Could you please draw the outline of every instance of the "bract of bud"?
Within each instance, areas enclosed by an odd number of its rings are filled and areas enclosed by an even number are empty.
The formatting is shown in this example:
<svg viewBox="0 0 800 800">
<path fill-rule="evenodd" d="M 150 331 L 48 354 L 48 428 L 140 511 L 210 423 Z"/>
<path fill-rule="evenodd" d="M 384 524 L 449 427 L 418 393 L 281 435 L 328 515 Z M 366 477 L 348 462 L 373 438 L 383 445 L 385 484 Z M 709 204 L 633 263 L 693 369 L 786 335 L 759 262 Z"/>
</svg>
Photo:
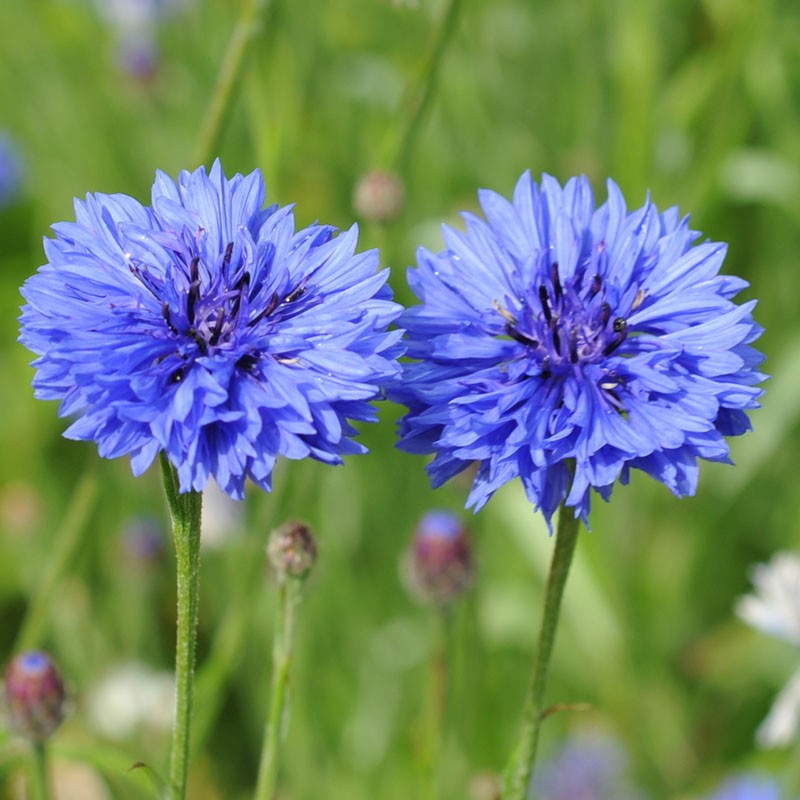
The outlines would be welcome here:
<svg viewBox="0 0 800 800">
<path fill-rule="evenodd" d="M 272 532 L 267 548 L 267 554 L 272 565 L 281 579 L 288 578 L 304 578 L 314 565 L 317 555 L 316 543 L 312 532 L 309 526 L 302 522 L 294 520 L 286 523 Z"/>
<path fill-rule="evenodd" d="M 399 177 L 392 173 L 381 170 L 372 170 L 361 177 L 354 188 L 353 204 L 356 214 L 371 222 L 383 223 L 393 221 L 402 211 L 405 196 L 405 192 L 403 184 Z"/>
<path fill-rule="evenodd" d="M 474 561 L 472 548 L 466 528 L 459 516 L 447 511 L 434 510 L 425 514 L 416 527 L 408 561 L 409 581 L 412 591 L 424 601 L 440 605 L 448 605 L 464 593 L 472 583 L 474 572 Z"/>
<path fill-rule="evenodd" d="M 120 538 L 124 557 L 128 562 L 137 566 L 150 566 L 157 563 L 163 556 L 165 547 L 165 535 L 161 525 L 155 519 L 145 516 L 138 516 L 129 520 L 122 529 Z"/>
<path fill-rule="evenodd" d="M 18 654 L 8 665 L 5 671 L 4 693 L 9 727 L 13 732 L 32 741 L 41 742 L 48 738 L 62 722 L 64 716 L 65 698 L 64 684 L 59 671 L 48 654 L 36 649 Z"/>
</svg>

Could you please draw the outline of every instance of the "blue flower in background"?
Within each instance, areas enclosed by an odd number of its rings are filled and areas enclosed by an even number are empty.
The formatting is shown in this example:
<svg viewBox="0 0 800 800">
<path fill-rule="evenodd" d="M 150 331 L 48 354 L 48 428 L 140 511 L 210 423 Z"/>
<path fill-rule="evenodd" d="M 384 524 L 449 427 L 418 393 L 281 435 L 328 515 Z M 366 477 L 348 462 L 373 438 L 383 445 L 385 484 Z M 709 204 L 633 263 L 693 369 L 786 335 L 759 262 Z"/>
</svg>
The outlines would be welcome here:
<svg viewBox="0 0 800 800">
<path fill-rule="evenodd" d="M 529 793 L 530 800 L 632 800 L 643 797 L 626 781 L 627 756 L 623 748 L 615 739 L 597 734 L 588 735 L 583 734 L 567 741 L 543 766 L 532 782 Z"/>
<path fill-rule="evenodd" d="M 8 134 L 0 133 L 0 207 L 11 205 L 19 198 L 22 183 L 23 171 L 23 163 L 18 147 Z"/>
<path fill-rule="evenodd" d="M 749 346 L 762 332 L 751 317 L 754 300 L 738 307 L 731 299 L 748 284 L 739 278 L 718 275 L 727 247 L 713 241 L 694 245 L 698 236 L 674 207 L 661 214 L 651 202 L 630 213 L 616 183 L 608 181 L 608 201 L 596 209 L 588 180 L 573 178 L 563 187 L 547 174 L 538 187 L 527 172 L 519 180 L 511 203 L 491 191 L 479 192 L 487 221 L 466 213 L 466 234 L 444 226 L 445 251 L 435 254 L 421 247 L 416 270 L 409 270 L 409 284 L 423 304 L 408 309 L 400 323 L 408 329 L 408 353 L 416 359 L 390 395 L 410 408 L 400 425 L 400 447 L 412 453 L 436 453 L 428 472 L 437 487 L 475 461 L 479 467 L 468 502 L 478 511 L 501 485 L 520 476 L 530 500 L 549 518 L 563 500 L 587 521 L 592 487 L 607 500 L 617 479 L 627 483 L 631 467 L 646 471 L 680 496 L 696 491 L 699 459 L 730 461 L 725 436 L 742 434 L 750 428 L 745 411 L 758 406 L 761 354 Z"/>
<path fill-rule="evenodd" d="M 773 778 L 752 774 L 748 774 L 726 780 L 714 793 L 708 796 L 707 800 L 784 800 L 779 784 Z"/>
<path fill-rule="evenodd" d="M 160 60 L 160 50 L 158 44 L 158 29 L 163 20 L 184 10 L 191 0 L 95 0 L 95 5 L 100 16 L 114 33 L 117 40 L 117 62 L 122 72 L 134 78 L 145 79 L 152 77 L 157 72 Z"/>
<path fill-rule="evenodd" d="M 356 255 L 356 227 L 337 236 L 333 227 L 315 224 L 296 233 L 291 207 L 263 207 L 266 189 L 260 172 L 227 179 L 217 161 L 208 176 L 203 168 L 181 174 L 177 182 L 158 172 L 149 208 L 125 195 L 91 195 L 75 204 L 76 221 L 53 225 L 57 237 L 44 243 L 49 262 L 24 284 L 21 342 L 38 355 L 34 385 L 37 398 L 61 400 L 60 415 L 78 417 L 64 434 L 69 438 L 96 441 L 102 457 L 130 455 L 134 474 L 141 474 L 162 450 L 177 469 L 182 491 L 202 490 L 211 475 L 230 496 L 241 498 L 246 477 L 268 491 L 277 455 L 292 459 L 313 458 L 336 465 L 345 454 L 366 452 L 351 437 L 357 433 L 347 420 L 374 421 L 376 415 L 369 401 L 379 395 L 381 383 L 398 376 L 399 331 L 385 332 L 400 311 L 386 285 L 387 271 L 377 272 L 377 251 Z"/>
</svg>

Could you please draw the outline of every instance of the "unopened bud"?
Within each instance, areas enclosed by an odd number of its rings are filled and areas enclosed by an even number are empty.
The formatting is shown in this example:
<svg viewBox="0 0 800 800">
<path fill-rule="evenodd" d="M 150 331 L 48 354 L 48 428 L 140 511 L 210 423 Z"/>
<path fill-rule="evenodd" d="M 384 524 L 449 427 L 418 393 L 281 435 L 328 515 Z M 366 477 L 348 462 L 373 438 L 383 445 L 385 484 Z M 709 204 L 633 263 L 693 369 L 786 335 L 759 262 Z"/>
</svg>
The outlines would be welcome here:
<svg viewBox="0 0 800 800">
<path fill-rule="evenodd" d="M 161 525 L 154 519 L 144 516 L 130 519 L 121 532 L 121 542 L 125 558 L 128 562 L 137 566 L 151 566 L 160 560 L 164 552 L 164 533 Z"/>
<path fill-rule="evenodd" d="M 474 571 L 472 547 L 465 527 L 459 516 L 447 511 L 429 511 L 420 521 L 415 531 L 409 559 L 409 575 L 411 588 L 422 600 L 440 605 L 446 605 L 454 601 L 471 585 Z"/>
<path fill-rule="evenodd" d="M 19 654 L 8 665 L 5 672 L 5 697 L 9 727 L 14 732 L 33 741 L 42 742 L 53 733 L 62 721 L 64 716 L 65 692 L 61 675 L 49 655 L 41 651 L 32 650 Z"/>
<path fill-rule="evenodd" d="M 379 170 L 373 170 L 360 178 L 355 187 L 353 201 L 354 209 L 356 214 L 371 222 L 384 223 L 395 219 L 400 213 L 403 207 L 405 191 L 402 181 L 394 174 Z"/>
<path fill-rule="evenodd" d="M 298 521 L 290 521 L 272 532 L 268 543 L 267 552 L 270 561 L 280 578 L 304 578 L 316 562 L 317 550 L 312 530 L 305 524 Z"/>
</svg>

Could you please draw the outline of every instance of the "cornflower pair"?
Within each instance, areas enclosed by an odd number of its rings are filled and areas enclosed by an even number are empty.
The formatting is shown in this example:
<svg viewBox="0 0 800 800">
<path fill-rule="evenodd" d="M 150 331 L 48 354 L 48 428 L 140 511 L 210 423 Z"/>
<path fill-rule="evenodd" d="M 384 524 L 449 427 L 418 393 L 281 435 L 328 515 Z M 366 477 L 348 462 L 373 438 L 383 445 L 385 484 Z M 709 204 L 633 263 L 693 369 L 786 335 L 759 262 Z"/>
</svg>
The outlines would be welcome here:
<svg viewBox="0 0 800 800">
<path fill-rule="evenodd" d="M 437 487 L 472 463 L 479 464 L 469 503 L 479 510 L 500 486 L 517 477 L 549 522 L 562 500 L 587 522 L 592 488 L 607 499 L 616 481 L 627 482 L 630 468 L 641 468 L 680 496 L 695 492 L 698 458 L 728 461 L 727 437 L 750 429 L 745 411 L 757 406 L 760 354 L 749 345 L 761 332 L 751 317 L 754 300 L 738 307 L 731 300 L 747 283 L 719 273 L 727 247 L 711 242 L 693 245 L 698 236 L 674 208 L 660 214 L 651 203 L 630 213 L 617 186 L 609 180 L 607 202 L 596 208 L 587 179 L 571 179 L 564 188 L 546 174 L 538 187 L 527 172 L 518 183 L 511 203 L 491 191 L 479 193 L 487 221 L 466 213 L 467 233 L 443 227 L 447 249 L 438 255 L 421 248 L 408 282 L 423 304 L 404 311 L 394 302 L 376 250 L 356 255 L 357 227 L 340 234 L 326 224 L 295 231 L 292 207 L 264 206 L 265 188 L 259 171 L 227 180 L 218 161 L 210 171 L 182 172 L 177 182 L 158 172 L 149 207 L 125 195 L 91 195 L 75 204 L 76 221 L 55 224 L 56 239 L 45 239 L 46 265 L 24 285 L 21 342 L 38 355 L 34 385 L 37 398 L 61 400 L 60 415 L 74 419 L 65 436 L 98 442 L 101 457 L 130 456 L 134 474 L 142 474 L 162 451 L 178 473 L 180 492 L 201 491 L 212 476 L 227 494 L 241 499 L 247 478 L 269 492 L 277 456 L 340 463 L 344 455 L 363 452 L 352 423 L 376 420 L 370 401 L 385 394 L 410 408 L 400 427 L 400 447 L 413 453 L 436 453 L 427 470 Z M 399 365 L 403 350 L 416 361 Z"/>
<path fill-rule="evenodd" d="M 488 190 L 479 194 L 486 221 L 466 213 L 466 233 L 444 227 L 446 250 L 436 255 L 422 248 L 408 281 L 422 304 L 405 310 L 394 302 L 376 251 L 356 254 L 356 227 L 338 235 L 332 227 L 317 224 L 296 232 L 291 207 L 264 206 L 265 190 L 260 173 L 226 179 L 218 161 L 210 171 L 182 172 L 177 182 L 158 172 L 149 207 L 125 195 L 91 195 L 75 204 L 76 222 L 55 224 L 56 239 L 44 240 L 48 263 L 24 285 L 21 342 L 36 354 L 35 396 L 60 401 L 60 415 L 74 418 L 66 437 L 97 442 L 101 457 L 129 456 L 137 476 L 161 455 L 176 544 L 178 572 L 177 694 L 169 798 L 185 797 L 198 593 L 200 494 L 211 477 L 230 496 L 241 499 L 247 479 L 269 492 L 277 456 L 337 464 L 348 454 L 364 452 L 352 423 L 376 420 L 371 401 L 384 395 L 409 407 L 400 425 L 400 447 L 413 453 L 436 454 L 427 469 L 437 487 L 475 462 L 478 467 L 468 504 L 480 509 L 500 486 L 517 477 L 549 523 L 561 504 L 573 510 L 560 515 L 537 655 L 520 740 L 505 774 L 504 800 L 525 797 L 544 710 L 545 687 L 561 598 L 581 519 L 588 524 L 592 488 L 607 500 L 616 481 L 627 482 L 632 467 L 647 472 L 680 496 L 696 491 L 699 458 L 729 461 L 728 437 L 750 429 L 746 411 L 758 406 L 761 354 L 750 345 L 762 332 L 752 319 L 753 300 L 738 307 L 732 299 L 747 283 L 719 274 L 726 246 L 698 239 L 675 208 L 660 214 L 650 202 L 630 213 L 616 184 L 609 180 L 607 201 L 596 208 L 587 179 L 571 179 L 564 187 L 546 174 L 538 187 L 527 172 L 519 179 L 511 202 Z M 257 797 L 264 800 L 273 793 L 283 683 L 277 682 Z"/>
</svg>

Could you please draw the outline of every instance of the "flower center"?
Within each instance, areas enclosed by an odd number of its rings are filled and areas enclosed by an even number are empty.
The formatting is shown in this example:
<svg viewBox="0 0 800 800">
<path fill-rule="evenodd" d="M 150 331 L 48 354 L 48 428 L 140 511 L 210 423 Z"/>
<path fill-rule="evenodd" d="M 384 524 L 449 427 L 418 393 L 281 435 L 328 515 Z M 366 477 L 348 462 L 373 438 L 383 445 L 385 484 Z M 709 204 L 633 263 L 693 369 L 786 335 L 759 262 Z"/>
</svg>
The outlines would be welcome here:
<svg viewBox="0 0 800 800">
<path fill-rule="evenodd" d="M 240 258 L 233 265 L 234 243 L 228 243 L 218 266 L 202 271 L 200 256 L 187 254 L 174 263 L 175 271 L 165 280 L 155 276 L 146 267 L 129 263 L 129 269 L 149 292 L 161 302 L 161 313 L 171 340 L 176 340 L 177 348 L 174 356 L 181 364 L 169 374 L 169 383 L 177 383 L 183 380 L 190 365 L 196 358 L 226 351 L 234 358 L 236 367 L 249 372 L 256 369 L 260 356 L 256 350 L 246 346 L 249 331 L 275 314 L 292 314 L 288 307 L 307 293 L 309 276 L 295 286 L 280 292 L 265 293 L 261 281 L 253 285 L 250 271 Z M 287 357 L 283 363 L 292 363 Z"/>
<path fill-rule="evenodd" d="M 585 363 L 597 363 L 614 352 L 625 340 L 628 333 L 627 320 L 614 309 L 617 304 L 616 293 L 607 289 L 599 273 L 593 270 L 591 262 L 578 268 L 566 283 L 562 286 L 557 263 L 551 263 L 549 278 L 531 287 L 525 296 L 520 298 L 520 305 L 516 313 L 511 313 L 495 302 L 495 307 L 505 320 L 504 333 L 526 347 L 530 358 L 538 365 L 542 379 L 578 368 Z"/>
</svg>

